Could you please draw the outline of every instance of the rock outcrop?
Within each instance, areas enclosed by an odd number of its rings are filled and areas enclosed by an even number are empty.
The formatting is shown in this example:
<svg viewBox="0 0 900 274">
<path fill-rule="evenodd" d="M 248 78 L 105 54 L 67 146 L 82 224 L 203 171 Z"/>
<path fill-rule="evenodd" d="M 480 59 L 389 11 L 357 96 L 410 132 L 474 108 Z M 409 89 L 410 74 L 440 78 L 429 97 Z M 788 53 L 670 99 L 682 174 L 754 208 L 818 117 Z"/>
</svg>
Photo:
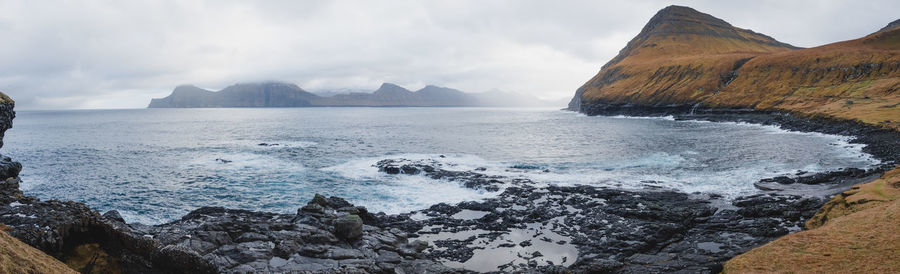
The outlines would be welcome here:
<svg viewBox="0 0 900 274">
<path fill-rule="evenodd" d="M 390 273 L 394 271 L 444 273 L 458 272 L 425 257 L 421 252 L 429 244 L 422 242 L 408 240 L 408 233 L 397 229 L 384 228 L 377 226 L 372 215 L 363 207 L 357 207 L 338 197 L 327 198 L 316 194 L 313 200 L 293 214 L 280 214 L 210 207 L 200 208 L 173 222 L 151 227 L 135 227 L 141 234 L 150 235 L 164 246 L 198 255 L 215 266 L 219 272 L 266 272 L 275 273 L 298 272 L 327 273 Z"/>
<path fill-rule="evenodd" d="M 732 257 L 784 235 L 802 230 L 803 223 L 815 213 L 829 196 L 849 182 L 865 181 L 880 175 L 878 170 L 867 171 L 851 169 L 823 174 L 767 179 L 759 183 L 777 182 L 778 187 L 773 187 L 762 194 L 727 200 L 717 196 L 681 193 L 664 189 L 634 190 L 630 191 L 589 186 L 540 186 L 526 179 L 483 174 L 488 169 L 452 170 L 435 160 L 412 160 L 399 158 L 382 160 L 374 165 L 382 172 L 399 176 L 426 176 L 456 182 L 473 189 L 503 189 L 496 197 L 480 201 L 464 202 L 456 205 L 438 204 L 427 209 L 399 215 L 375 215 L 378 224 L 410 232 L 416 238 L 432 242 L 434 246 L 426 250 L 427 257 L 476 271 L 584 273 L 660 273 L 665 272 L 718 273 L 722 263 Z M 808 191 L 803 195 L 789 194 L 791 189 L 808 189 L 808 185 L 820 187 L 820 192 Z"/>
</svg>

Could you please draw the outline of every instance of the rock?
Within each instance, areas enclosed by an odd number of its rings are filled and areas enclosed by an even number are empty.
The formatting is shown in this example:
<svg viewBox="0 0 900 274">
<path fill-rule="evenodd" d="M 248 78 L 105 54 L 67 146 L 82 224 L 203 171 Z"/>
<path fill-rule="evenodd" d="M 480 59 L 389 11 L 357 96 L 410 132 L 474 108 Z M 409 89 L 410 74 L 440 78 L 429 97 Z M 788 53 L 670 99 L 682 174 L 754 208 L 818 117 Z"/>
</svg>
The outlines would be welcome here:
<svg viewBox="0 0 900 274">
<path fill-rule="evenodd" d="M 102 217 L 106 219 L 123 223 L 125 223 L 125 221 L 118 211 L 114 210 L 110 210 L 103 214 Z"/>
<path fill-rule="evenodd" d="M 322 195 L 321 195 L 317 193 L 313 196 L 315 197 L 307 204 L 315 204 L 324 207 L 328 207 L 329 205 L 328 199 Z"/>
<path fill-rule="evenodd" d="M 400 174 L 401 172 L 401 170 L 399 166 L 392 165 L 388 165 L 381 168 L 380 167 L 380 171 L 382 171 L 388 174 Z"/>
<path fill-rule="evenodd" d="M 429 243 L 425 241 L 419 240 L 415 240 L 410 244 L 417 253 L 425 250 L 429 247 Z"/>
<path fill-rule="evenodd" d="M 376 260 L 377 262 L 386 263 L 398 263 L 402 261 L 402 259 L 398 253 L 392 251 L 382 250 L 378 252 L 378 256 Z"/>
<path fill-rule="evenodd" d="M 358 240 L 362 235 L 363 231 L 363 221 L 359 216 L 355 215 L 347 215 L 335 220 L 334 225 L 334 235 L 341 239 L 349 241 L 353 241 Z"/>
<path fill-rule="evenodd" d="M 311 203 L 304 206 L 299 210 L 298 211 L 298 215 L 300 215 L 302 211 L 303 212 L 317 213 L 321 214 L 324 213 L 324 207 L 318 204 L 312 203 Z"/>
<path fill-rule="evenodd" d="M 10 157 L 0 156 L 0 179 L 4 179 L 17 177 L 22 169 L 21 163 L 12 160 Z M 0 141 L 0 145 L 2 145 L 2 141 Z"/>
<path fill-rule="evenodd" d="M 225 164 L 233 162 L 233 161 L 225 159 L 220 158 L 216 158 L 215 161 L 220 163 Z"/>
</svg>

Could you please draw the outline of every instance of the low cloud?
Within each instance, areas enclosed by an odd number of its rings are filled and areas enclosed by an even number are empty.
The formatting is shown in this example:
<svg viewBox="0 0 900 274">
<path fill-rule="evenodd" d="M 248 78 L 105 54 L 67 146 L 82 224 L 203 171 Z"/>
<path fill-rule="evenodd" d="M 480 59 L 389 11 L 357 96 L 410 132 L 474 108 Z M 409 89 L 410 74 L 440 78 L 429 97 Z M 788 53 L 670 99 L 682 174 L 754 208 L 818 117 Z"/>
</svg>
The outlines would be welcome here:
<svg viewBox="0 0 900 274">
<path fill-rule="evenodd" d="M 783 42 L 805 47 L 857 38 L 877 30 L 896 18 L 900 5 L 895 1 L 750 1 L 732 4 L 720 1 L 649 1 L 637 3 L 586 1 L 240 1 L 3 1 L 0 5 L 0 34 L 6 38 L 0 45 L 0 89 L 16 99 L 18 109 L 145 107 L 151 97 L 165 97 L 175 85 L 188 83 L 216 90 L 233 83 L 272 80 L 291 82 L 309 90 L 349 89 L 375 89 L 383 82 L 393 82 L 415 90 L 429 83 L 474 92 L 496 89 L 525 93 L 550 100 L 568 97 L 633 37 L 656 11 L 670 4 L 687 5 L 725 20 L 737 26 L 768 34 Z"/>
</svg>

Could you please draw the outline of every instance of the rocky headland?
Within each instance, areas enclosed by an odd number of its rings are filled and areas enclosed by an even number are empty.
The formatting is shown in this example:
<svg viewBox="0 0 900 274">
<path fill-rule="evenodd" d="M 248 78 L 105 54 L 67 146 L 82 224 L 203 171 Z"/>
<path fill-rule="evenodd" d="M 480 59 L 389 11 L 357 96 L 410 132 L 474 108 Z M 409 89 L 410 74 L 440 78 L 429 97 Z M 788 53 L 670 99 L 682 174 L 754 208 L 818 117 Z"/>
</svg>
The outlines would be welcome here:
<svg viewBox="0 0 900 274">
<path fill-rule="evenodd" d="M 673 116 L 679 119 L 695 119 L 775 124 L 787 129 L 856 136 L 855 142 L 867 144 L 866 151 L 884 157 L 884 174 L 832 197 L 805 225 L 806 230 L 779 239 L 740 256 L 725 264 L 725 272 L 897 272 L 900 268 L 893 258 L 900 245 L 897 237 L 895 217 L 898 212 L 897 156 L 900 152 L 897 141 L 900 119 L 900 19 L 863 38 L 803 49 L 779 42 L 768 36 L 732 26 L 725 21 L 687 7 L 671 6 L 658 12 L 635 38 L 576 92 L 567 109 L 591 115 Z M 766 189 L 774 184 L 762 182 L 756 186 Z M 789 181 L 784 178 L 772 178 L 774 182 Z"/>
</svg>

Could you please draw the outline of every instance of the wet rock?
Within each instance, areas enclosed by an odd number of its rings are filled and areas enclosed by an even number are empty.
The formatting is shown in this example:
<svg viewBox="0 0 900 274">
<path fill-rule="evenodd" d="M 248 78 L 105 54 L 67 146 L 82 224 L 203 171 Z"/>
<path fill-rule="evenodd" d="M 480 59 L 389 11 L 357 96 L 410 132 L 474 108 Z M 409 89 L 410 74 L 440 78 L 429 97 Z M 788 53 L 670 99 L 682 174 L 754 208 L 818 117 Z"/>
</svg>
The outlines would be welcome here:
<svg viewBox="0 0 900 274">
<path fill-rule="evenodd" d="M 120 215 L 118 211 L 114 210 L 110 210 L 103 214 L 102 217 L 106 219 L 114 221 L 123 223 L 125 222 L 124 218 Z"/>
<path fill-rule="evenodd" d="M 363 221 L 359 216 L 355 215 L 348 215 L 335 220 L 334 226 L 334 234 L 340 239 L 351 241 L 359 239 L 362 235 L 363 225 Z"/>
<path fill-rule="evenodd" d="M 426 260 L 414 263 L 424 248 L 417 247 L 420 243 L 410 243 L 400 230 L 363 225 L 361 216 L 345 213 L 354 209 L 362 214 L 362 210 L 340 198 L 317 195 L 304 208 L 314 205 L 321 208 L 326 212 L 344 212 L 345 215 L 315 213 L 300 209 L 297 214 L 280 214 L 210 207 L 198 209 L 184 216 L 181 220 L 152 227 L 147 232 L 165 244 L 178 244 L 194 251 L 207 261 L 217 266 L 218 272 L 265 271 L 283 272 L 302 271 L 341 273 L 351 272 L 362 273 L 389 273 L 396 270 L 414 273 L 416 268 L 449 270 L 435 261 Z M 181 245 L 187 239 L 194 242 L 201 241 L 208 244 Z"/>
<path fill-rule="evenodd" d="M 376 260 L 377 262 L 384 263 L 398 263 L 402 261 L 402 259 L 398 253 L 392 251 L 382 250 L 378 252 L 378 256 Z"/>
<path fill-rule="evenodd" d="M 22 169 L 21 163 L 12 160 L 11 158 L 0 155 L 0 179 L 4 179 L 17 177 Z M 2 141 L 0 141 L 0 145 L 2 145 Z"/>
<path fill-rule="evenodd" d="M 226 164 L 233 162 L 232 160 L 229 160 L 221 158 L 216 158 L 215 161 L 219 163 Z"/>
</svg>

